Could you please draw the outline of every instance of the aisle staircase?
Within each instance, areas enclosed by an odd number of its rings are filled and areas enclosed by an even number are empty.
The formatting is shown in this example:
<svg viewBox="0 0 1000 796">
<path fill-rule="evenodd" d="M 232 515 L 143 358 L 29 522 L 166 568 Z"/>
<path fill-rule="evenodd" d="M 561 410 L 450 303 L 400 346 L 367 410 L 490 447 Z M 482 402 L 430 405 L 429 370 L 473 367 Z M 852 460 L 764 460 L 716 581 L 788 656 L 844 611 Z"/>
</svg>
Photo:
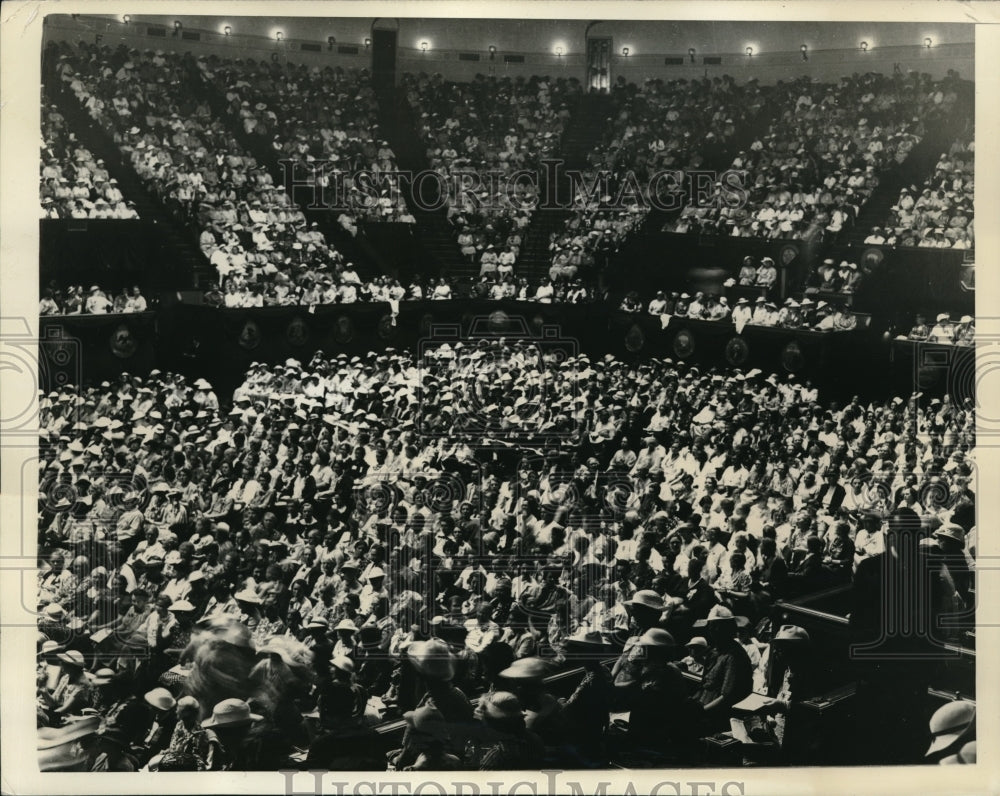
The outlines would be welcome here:
<svg viewBox="0 0 1000 796">
<path fill-rule="evenodd" d="M 388 84 L 377 87 L 376 95 L 379 105 L 379 123 L 382 134 L 394 151 L 399 169 L 417 179 L 417 189 L 411 179 L 403 188 L 410 211 L 416 220 L 412 270 L 425 277 L 446 276 L 452 282 L 478 273 L 478 266 L 473 267 L 463 258 L 449 222 L 436 179 L 418 177 L 430 171 L 423 142 L 419 137 L 413 113 L 406 100 L 405 94 Z M 413 194 L 419 194 L 420 201 L 413 201 Z"/>
<path fill-rule="evenodd" d="M 307 186 L 296 189 L 289 186 L 292 174 L 286 174 L 281 154 L 272 148 L 264 137 L 247 133 L 238 120 L 231 115 L 225 98 L 215 85 L 208 81 L 193 62 L 188 67 L 188 84 L 194 96 L 207 104 L 213 115 L 224 122 L 240 146 L 252 155 L 259 165 L 268 172 L 276 185 L 284 185 L 303 212 L 308 223 L 316 223 L 330 246 L 338 251 L 346 261 L 353 262 L 360 277 L 366 279 L 386 271 L 373 247 L 367 246 L 364 235 L 352 236 L 336 222 L 341 211 L 333 207 L 309 207 L 313 194 L 311 188 Z M 294 179 L 302 180 L 306 175 L 297 172 Z"/>
<path fill-rule="evenodd" d="M 558 158 L 560 162 L 555 184 L 549 185 L 549 170 L 543 170 L 539 175 L 539 196 L 544 199 L 533 215 L 522 244 L 522 250 L 515 270 L 517 277 L 525 277 L 533 285 L 548 274 L 551 263 L 550 241 L 552 233 L 561 233 L 572 214 L 571 207 L 573 198 L 572 185 L 566 171 L 585 171 L 588 167 L 587 155 L 600 144 L 609 125 L 613 104 L 610 95 L 594 93 L 583 96 L 573 111 L 573 115 L 562 136 Z"/>
<path fill-rule="evenodd" d="M 973 110 L 963 102 L 946 118 L 929 124 L 925 137 L 915 145 L 904 162 L 896 165 L 881 175 L 879 185 L 866 203 L 852 226 L 841 231 L 837 239 L 838 243 L 861 247 L 874 226 L 885 227 L 892 213 L 891 208 L 897 203 L 902 187 L 916 188 L 917 197 L 926 178 L 933 174 L 934 168 L 942 152 L 947 152 L 956 138 L 963 134 L 973 117 Z"/>
<path fill-rule="evenodd" d="M 148 190 L 129 160 L 122 153 L 107 130 L 94 120 L 72 92 L 65 88 L 51 92 L 49 100 L 56 105 L 66 121 L 66 129 L 75 134 L 80 143 L 90 150 L 96 159 L 103 159 L 110 177 L 115 179 L 125 200 L 132 201 L 141 220 L 156 226 L 165 255 L 164 259 L 171 262 L 177 273 L 184 275 L 185 285 L 178 286 L 205 290 L 215 278 L 215 272 L 199 247 L 197 230 L 174 217 L 153 193 Z"/>
</svg>

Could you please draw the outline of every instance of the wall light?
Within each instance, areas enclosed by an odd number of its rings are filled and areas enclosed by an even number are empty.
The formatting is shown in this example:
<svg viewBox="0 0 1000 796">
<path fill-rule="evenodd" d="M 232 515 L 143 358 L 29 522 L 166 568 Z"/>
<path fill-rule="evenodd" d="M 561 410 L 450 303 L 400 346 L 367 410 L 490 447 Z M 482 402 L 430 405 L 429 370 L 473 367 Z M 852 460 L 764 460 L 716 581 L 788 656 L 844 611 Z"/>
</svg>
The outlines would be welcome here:
<svg viewBox="0 0 1000 796">
<path fill-rule="evenodd" d="M 630 48 L 626 46 L 622 48 L 622 54 L 624 57 L 628 57 L 630 52 Z"/>
<path fill-rule="evenodd" d="M 689 58 L 691 63 L 695 63 L 695 58 L 696 52 L 695 48 L 689 48 L 688 51 Z"/>
<path fill-rule="evenodd" d="M 860 50 L 863 52 L 867 52 L 869 47 L 869 45 L 867 41 L 861 41 L 859 45 Z"/>
<path fill-rule="evenodd" d="M 232 32 L 232 27 L 228 25 L 226 25 L 223 30 L 224 35 L 226 36 L 230 36 Z"/>
<path fill-rule="evenodd" d="M 370 48 L 371 44 L 371 38 L 367 36 L 364 40 L 364 45 L 366 49 Z"/>
<path fill-rule="evenodd" d="M 927 37 L 923 40 L 925 48 L 931 48 L 933 45 L 933 40 L 929 37 Z"/>
<path fill-rule="evenodd" d="M 429 42 L 425 41 L 421 41 L 419 45 L 422 52 L 426 52 L 429 48 Z"/>
<path fill-rule="evenodd" d="M 747 57 L 752 57 L 753 53 L 753 47 L 749 46 L 747 46 L 745 50 Z"/>
<path fill-rule="evenodd" d="M 808 60 L 808 47 L 806 44 L 802 44 L 800 48 L 803 60 Z"/>
<path fill-rule="evenodd" d="M 175 20 L 173 24 L 175 30 L 179 30 L 182 28 L 182 24 L 179 20 Z"/>
<path fill-rule="evenodd" d="M 130 24 L 131 18 L 131 16 L 127 14 L 124 14 L 122 18 L 124 23 L 126 25 Z"/>
<path fill-rule="evenodd" d="M 559 57 L 562 57 L 564 50 L 563 46 L 559 45 L 557 45 L 554 49 L 555 54 Z"/>
<path fill-rule="evenodd" d="M 490 60 L 492 61 L 495 60 L 497 49 L 495 45 L 490 45 L 488 48 Z"/>
<path fill-rule="evenodd" d="M 279 30 L 275 32 L 275 37 L 277 41 L 282 41 L 284 40 L 284 36 L 283 32 Z"/>
</svg>

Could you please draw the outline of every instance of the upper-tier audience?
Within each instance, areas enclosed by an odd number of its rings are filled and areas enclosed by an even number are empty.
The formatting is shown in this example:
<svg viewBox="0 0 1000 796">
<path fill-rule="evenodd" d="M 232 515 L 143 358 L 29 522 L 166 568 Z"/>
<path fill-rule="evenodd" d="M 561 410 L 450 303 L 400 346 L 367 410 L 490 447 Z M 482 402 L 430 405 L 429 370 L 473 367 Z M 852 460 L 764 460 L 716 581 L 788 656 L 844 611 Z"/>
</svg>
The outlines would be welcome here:
<svg viewBox="0 0 1000 796">
<path fill-rule="evenodd" d="M 868 244 L 911 247 L 969 249 L 974 248 L 974 137 L 971 133 L 954 141 L 948 151 L 941 153 L 933 172 L 918 190 L 916 185 L 901 189 L 899 198 L 884 228 L 875 226 L 864 242 Z"/>
<path fill-rule="evenodd" d="M 199 75 L 190 55 L 103 47 L 81 43 L 75 48 L 69 47 L 59 56 L 58 75 L 97 121 L 105 127 L 148 187 L 169 210 L 199 233 L 199 246 L 223 280 L 232 273 L 259 282 L 272 281 L 281 272 L 295 282 L 302 270 L 316 266 L 338 272 L 344 260 L 314 224 L 310 226 L 285 189 L 236 142 L 223 120 L 214 118 L 207 103 L 197 99 L 189 86 Z"/>
<path fill-rule="evenodd" d="M 198 60 L 204 75 L 225 95 L 230 116 L 245 133 L 264 139 L 280 158 L 295 163 L 295 181 L 315 181 L 342 208 L 346 208 L 355 221 L 415 223 L 399 190 L 398 180 L 388 174 L 398 170 L 394 152 L 380 132 L 377 120 L 378 109 L 368 70 L 349 69 L 237 59 L 219 59 L 214 56 Z M 359 173 L 366 173 L 371 183 L 357 182 Z"/>
<path fill-rule="evenodd" d="M 838 83 L 816 83 L 805 77 L 776 85 L 771 95 L 778 112 L 766 135 L 760 137 L 732 160 L 731 169 L 746 171 L 746 200 L 728 203 L 725 186 L 718 186 L 708 201 L 689 205 L 669 230 L 767 238 L 822 239 L 850 227 L 877 186 L 880 173 L 905 161 L 911 149 L 925 136 L 927 123 L 944 118 L 958 103 L 954 77 L 934 82 L 929 75 L 913 72 L 888 76 L 869 73 L 842 78 Z"/>
<path fill-rule="evenodd" d="M 480 74 L 467 84 L 447 81 L 439 74 L 406 74 L 400 82 L 416 120 L 417 133 L 426 146 L 428 164 L 447 182 L 448 216 L 453 226 L 462 254 L 480 265 L 481 275 L 511 275 L 522 246 L 524 232 L 538 199 L 536 189 L 543 159 L 558 152 L 561 135 L 582 88 L 576 79 L 540 77 L 488 78 Z M 522 169 L 535 179 L 512 179 Z"/>
<path fill-rule="evenodd" d="M 104 219 L 134 219 L 139 217 L 132 202 L 124 199 L 115 178 L 111 177 L 102 159 L 95 159 L 92 153 L 77 140 L 75 133 L 67 129 L 66 122 L 57 105 L 47 103 L 42 110 L 41 168 L 39 189 L 43 218 Z"/>
</svg>

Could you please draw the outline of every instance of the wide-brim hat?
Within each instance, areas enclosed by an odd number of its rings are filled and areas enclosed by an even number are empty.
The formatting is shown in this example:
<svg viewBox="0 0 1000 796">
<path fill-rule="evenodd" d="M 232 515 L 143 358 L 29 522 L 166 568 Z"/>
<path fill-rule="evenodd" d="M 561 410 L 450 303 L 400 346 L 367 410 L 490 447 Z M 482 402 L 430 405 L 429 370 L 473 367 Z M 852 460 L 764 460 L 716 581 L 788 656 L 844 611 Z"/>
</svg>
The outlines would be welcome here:
<svg viewBox="0 0 1000 796">
<path fill-rule="evenodd" d="M 631 598 L 623 603 L 627 606 L 640 606 L 654 610 L 664 611 L 665 607 L 662 596 L 654 590 L 639 590 Z"/>
<path fill-rule="evenodd" d="M 772 639 L 772 643 L 781 643 L 785 644 L 792 643 L 801 643 L 810 641 L 810 634 L 803 628 L 796 625 L 787 624 L 781 626 Z"/>
<path fill-rule="evenodd" d="M 933 532 L 933 536 L 947 538 L 959 543 L 964 547 L 966 542 L 966 535 L 964 529 L 960 526 L 954 523 L 946 523 Z"/>
<path fill-rule="evenodd" d="M 68 720 L 64 726 L 58 728 L 42 727 L 37 730 L 38 765 L 41 772 L 71 771 L 79 771 L 87 761 L 88 753 L 75 742 L 85 738 L 94 735 L 100 727 L 101 717 L 94 715 L 90 715 L 74 720 Z"/>
<path fill-rule="evenodd" d="M 496 691 L 483 696 L 480 700 L 477 712 L 486 717 L 503 720 L 523 717 L 524 713 L 522 704 L 515 694 L 507 691 Z"/>
<path fill-rule="evenodd" d="M 410 727 L 416 731 L 445 740 L 450 737 L 449 726 L 443 715 L 436 709 L 428 706 L 424 706 L 415 710 L 405 712 L 402 717 Z"/>
<path fill-rule="evenodd" d="M 116 675 L 113 669 L 107 668 L 101 668 L 89 678 L 91 683 L 96 686 L 106 685 L 112 683 L 115 679 Z"/>
<path fill-rule="evenodd" d="M 644 633 L 639 639 L 639 645 L 645 647 L 651 647 L 672 648 L 677 646 L 674 638 L 668 631 L 658 628 L 651 628 Z"/>
<path fill-rule="evenodd" d="M 966 700 L 955 700 L 944 705 L 933 714 L 930 721 L 930 732 L 933 740 L 925 756 L 929 756 L 948 748 L 966 732 L 975 720 L 976 712 L 976 704 Z"/>
<path fill-rule="evenodd" d="M 429 639 L 431 640 L 414 642 L 407 648 L 407 654 L 413 666 L 419 674 L 430 679 L 449 681 L 454 678 L 455 670 L 454 657 L 446 643 L 439 639 Z"/>
<path fill-rule="evenodd" d="M 230 698 L 219 703 L 214 707 L 212 716 L 202 722 L 202 726 L 208 728 L 212 727 L 245 725 L 263 719 L 261 715 L 253 713 L 248 703 L 238 698 Z"/>
<path fill-rule="evenodd" d="M 42 750 L 47 750 L 64 745 L 96 733 L 101 726 L 101 717 L 97 715 L 88 715 L 77 718 L 68 718 L 65 724 L 61 727 L 42 727 L 37 730 L 37 749 Z"/>
<path fill-rule="evenodd" d="M 749 620 L 744 616 L 734 615 L 730 609 L 720 605 L 715 605 L 710 611 L 707 618 L 696 620 L 691 627 L 698 628 L 711 626 L 716 627 L 730 625 L 735 629 L 749 627 Z"/>
<path fill-rule="evenodd" d="M 347 673 L 353 673 L 355 670 L 355 662 L 345 655 L 339 655 L 333 657 L 330 661 L 330 665 L 338 669 Z"/>
<path fill-rule="evenodd" d="M 526 657 L 514 661 L 512 665 L 500 672 L 500 676 L 506 679 L 529 680 L 541 680 L 551 672 L 549 664 L 541 658 L 533 657 Z"/>
<path fill-rule="evenodd" d="M 571 636 L 565 639 L 565 645 L 581 648 L 598 648 L 607 646 L 607 642 L 604 637 L 600 632 L 587 629 L 586 627 L 581 627 L 578 631 Z"/>
<path fill-rule="evenodd" d="M 63 653 L 59 653 L 56 657 L 61 661 L 66 664 L 77 667 L 82 669 L 86 669 L 86 662 L 82 653 L 77 650 L 69 650 Z"/>
<path fill-rule="evenodd" d="M 259 595 L 254 591 L 250 589 L 245 589 L 234 594 L 234 599 L 240 602 L 244 602 L 250 604 L 261 605 L 262 601 Z"/>
<path fill-rule="evenodd" d="M 176 701 L 172 694 L 166 688 L 158 687 L 146 693 L 144 696 L 145 701 L 150 705 L 159 710 L 170 710 L 175 707 Z"/>
</svg>

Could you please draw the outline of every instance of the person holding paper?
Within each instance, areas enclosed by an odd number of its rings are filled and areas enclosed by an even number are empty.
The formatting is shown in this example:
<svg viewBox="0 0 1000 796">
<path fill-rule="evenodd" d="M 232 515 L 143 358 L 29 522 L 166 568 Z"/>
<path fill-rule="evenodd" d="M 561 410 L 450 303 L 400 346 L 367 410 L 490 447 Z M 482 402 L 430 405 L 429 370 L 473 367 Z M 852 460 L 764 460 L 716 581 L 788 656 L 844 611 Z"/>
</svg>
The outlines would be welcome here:
<svg viewBox="0 0 1000 796">
<path fill-rule="evenodd" d="M 774 700 L 762 710 L 773 717 L 773 729 L 780 751 L 781 762 L 790 765 L 808 765 L 809 743 L 814 739 L 812 735 L 797 730 L 802 702 L 816 695 L 816 685 L 811 673 L 812 650 L 810 636 L 806 630 L 796 625 L 782 625 L 772 640 L 767 676 L 768 682 L 768 694 Z"/>
</svg>

